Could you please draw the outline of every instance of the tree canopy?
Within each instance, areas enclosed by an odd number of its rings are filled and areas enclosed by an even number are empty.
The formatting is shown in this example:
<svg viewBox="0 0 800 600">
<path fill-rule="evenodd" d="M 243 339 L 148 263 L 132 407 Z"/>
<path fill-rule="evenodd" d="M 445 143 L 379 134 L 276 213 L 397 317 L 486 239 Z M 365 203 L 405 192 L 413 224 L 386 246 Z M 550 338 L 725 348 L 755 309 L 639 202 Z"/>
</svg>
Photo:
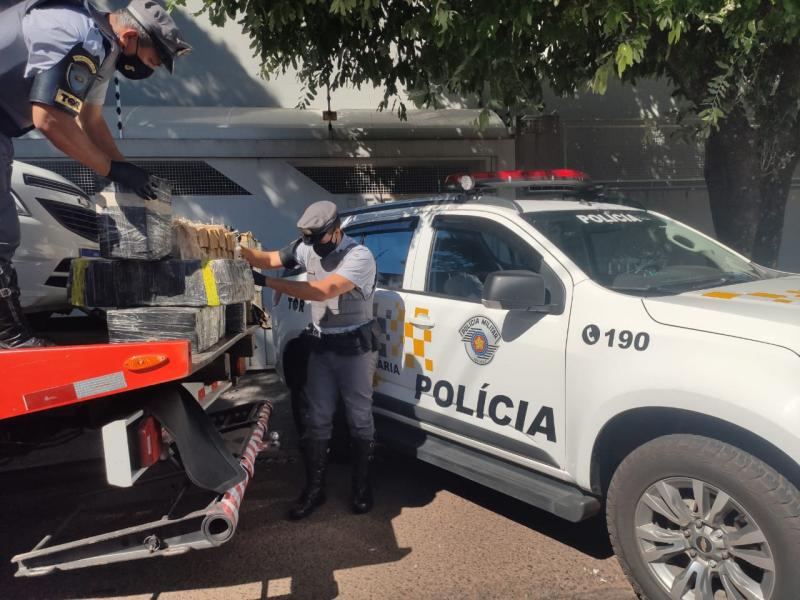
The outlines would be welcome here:
<svg viewBox="0 0 800 600">
<path fill-rule="evenodd" d="M 561 95 L 592 91 L 602 94 L 613 76 L 628 84 L 640 78 L 663 77 L 671 82 L 694 132 L 707 142 L 706 174 L 718 236 L 739 249 L 774 263 L 780 236 L 775 241 L 776 218 L 782 223 L 788 188 L 800 151 L 800 5 L 798 0 L 380 0 L 205 0 L 202 9 L 216 25 L 234 18 L 251 39 L 253 52 L 261 58 L 265 77 L 294 69 L 306 88 L 300 105 L 310 103 L 323 88 L 367 85 L 385 90 L 381 108 L 394 108 L 403 114 L 406 107 L 398 99 L 398 90 L 405 89 L 416 105 L 438 107 L 451 96 L 475 96 L 479 104 L 511 122 L 515 114 L 538 108 L 545 84 Z M 738 220 L 753 221 L 743 229 L 725 216 L 722 206 L 733 207 Z M 727 166 L 735 163 L 736 177 L 730 179 Z"/>
</svg>

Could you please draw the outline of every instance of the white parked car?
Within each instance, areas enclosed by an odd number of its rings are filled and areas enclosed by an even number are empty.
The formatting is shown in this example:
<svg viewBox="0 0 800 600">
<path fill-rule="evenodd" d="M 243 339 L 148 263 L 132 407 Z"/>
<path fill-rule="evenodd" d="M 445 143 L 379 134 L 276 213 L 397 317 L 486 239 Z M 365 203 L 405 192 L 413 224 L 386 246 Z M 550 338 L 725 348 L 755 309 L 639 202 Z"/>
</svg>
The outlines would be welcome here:
<svg viewBox="0 0 800 600">
<path fill-rule="evenodd" d="M 580 185 L 580 173 L 556 172 L 482 174 L 473 193 L 372 207 L 352 213 L 342 220 L 346 233 L 373 250 L 380 274 L 374 312 L 384 330 L 373 403 L 379 439 L 414 452 L 418 457 L 574 522 L 605 511 L 613 546 L 637 593 L 652 600 L 782 600 L 800 597 L 800 355 L 800 276 L 765 269 L 703 234 L 658 213 L 610 202 L 602 193 Z M 273 327 L 282 371 L 298 400 L 304 363 L 302 335 L 311 312 L 298 300 L 284 297 L 273 313 Z M 506 183 L 520 187 L 515 201 L 481 189 Z M 465 188 L 477 179 L 463 178 Z"/>
<path fill-rule="evenodd" d="M 18 276 L 21 293 L 21 303 L 26 312 L 46 315 L 52 312 L 70 310 L 66 289 L 70 263 L 71 259 L 81 256 L 97 256 L 99 251 L 94 203 L 80 188 L 66 179 L 50 171 L 15 160 L 12 169 L 12 189 L 21 223 L 21 243 L 13 259 Z"/>
</svg>

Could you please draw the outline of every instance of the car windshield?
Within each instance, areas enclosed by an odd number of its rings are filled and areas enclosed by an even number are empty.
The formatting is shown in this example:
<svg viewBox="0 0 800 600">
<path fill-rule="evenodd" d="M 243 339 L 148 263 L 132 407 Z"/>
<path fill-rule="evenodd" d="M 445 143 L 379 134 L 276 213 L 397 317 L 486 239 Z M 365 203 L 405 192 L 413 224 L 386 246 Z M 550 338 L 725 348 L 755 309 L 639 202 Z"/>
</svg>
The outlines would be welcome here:
<svg viewBox="0 0 800 600">
<path fill-rule="evenodd" d="M 715 242 L 674 221 L 640 210 L 610 210 L 549 211 L 526 213 L 525 218 L 563 252 L 593 280 L 610 289 L 623 293 L 638 295 L 668 295 L 767 278 L 768 274 L 756 265 L 743 259 Z"/>
</svg>

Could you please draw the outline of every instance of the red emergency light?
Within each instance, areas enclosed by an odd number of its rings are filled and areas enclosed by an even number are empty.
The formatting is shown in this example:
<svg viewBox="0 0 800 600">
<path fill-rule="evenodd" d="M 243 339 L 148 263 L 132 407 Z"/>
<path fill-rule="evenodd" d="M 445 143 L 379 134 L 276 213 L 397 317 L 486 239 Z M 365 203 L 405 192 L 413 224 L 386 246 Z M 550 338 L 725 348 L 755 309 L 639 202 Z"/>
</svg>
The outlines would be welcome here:
<svg viewBox="0 0 800 600">
<path fill-rule="evenodd" d="M 589 175 L 582 171 L 571 169 L 542 169 L 538 170 L 510 170 L 453 174 L 446 177 L 445 182 L 445 187 L 452 187 L 468 191 L 478 186 L 492 187 L 506 183 L 520 185 L 527 183 L 534 185 L 546 182 L 586 182 L 590 180 Z"/>
</svg>

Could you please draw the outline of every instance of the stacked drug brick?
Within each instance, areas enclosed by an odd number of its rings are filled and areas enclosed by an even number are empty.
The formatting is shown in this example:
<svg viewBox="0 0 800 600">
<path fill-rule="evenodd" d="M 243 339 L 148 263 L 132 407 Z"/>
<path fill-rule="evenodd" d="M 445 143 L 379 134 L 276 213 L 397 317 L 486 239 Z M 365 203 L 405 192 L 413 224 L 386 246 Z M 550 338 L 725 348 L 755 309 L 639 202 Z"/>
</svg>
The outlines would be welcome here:
<svg viewBox="0 0 800 600">
<path fill-rule="evenodd" d="M 227 334 L 242 331 L 246 328 L 246 303 L 252 301 L 255 292 L 251 270 L 246 261 L 234 259 L 236 235 L 224 227 L 192 223 L 182 220 L 172 220 L 171 195 L 168 183 L 155 179 L 157 196 L 155 200 L 144 200 L 135 195 L 108 188 L 99 195 L 98 212 L 101 259 L 73 259 L 69 282 L 69 297 L 74 306 L 106 309 L 110 342 L 176 339 L 190 339 L 194 352 L 201 352 L 211 347 Z"/>
<path fill-rule="evenodd" d="M 173 248 L 172 255 L 177 258 L 191 259 L 200 258 L 221 258 L 234 259 L 237 242 L 237 234 L 222 226 L 196 223 L 180 218 L 174 220 L 172 224 L 172 240 Z"/>
<path fill-rule="evenodd" d="M 181 258 L 185 262 L 218 258 L 237 259 L 237 245 L 260 249 L 260 244 L 256 241 L 251 232 L 237 233 L 223 226 L 198 223 L 177 217 L 172 224 L 172 257 Z M 210 263 L 215 269 L 234 264 L 240 269 L 247 269 L 247 273 L 227 278 L 218 278 L 233 282 L 234 289 L 221 291 L 221 302 L 225 307 L 225 328 L 226 334 L 240 333 L 246 329 L 251 303 L 263 308 L 261 297 L 260 288 L 254 287 L 250 268 L 246 261 L 240 260 L 227 261 L 211 260 Z M 239 298 L 249 293 L 246 303 L 228 301 L 228 297 Z M 245 280 L 248 286 L 246 291 L 235 289 L 236 285 Z"/>
</svg>

